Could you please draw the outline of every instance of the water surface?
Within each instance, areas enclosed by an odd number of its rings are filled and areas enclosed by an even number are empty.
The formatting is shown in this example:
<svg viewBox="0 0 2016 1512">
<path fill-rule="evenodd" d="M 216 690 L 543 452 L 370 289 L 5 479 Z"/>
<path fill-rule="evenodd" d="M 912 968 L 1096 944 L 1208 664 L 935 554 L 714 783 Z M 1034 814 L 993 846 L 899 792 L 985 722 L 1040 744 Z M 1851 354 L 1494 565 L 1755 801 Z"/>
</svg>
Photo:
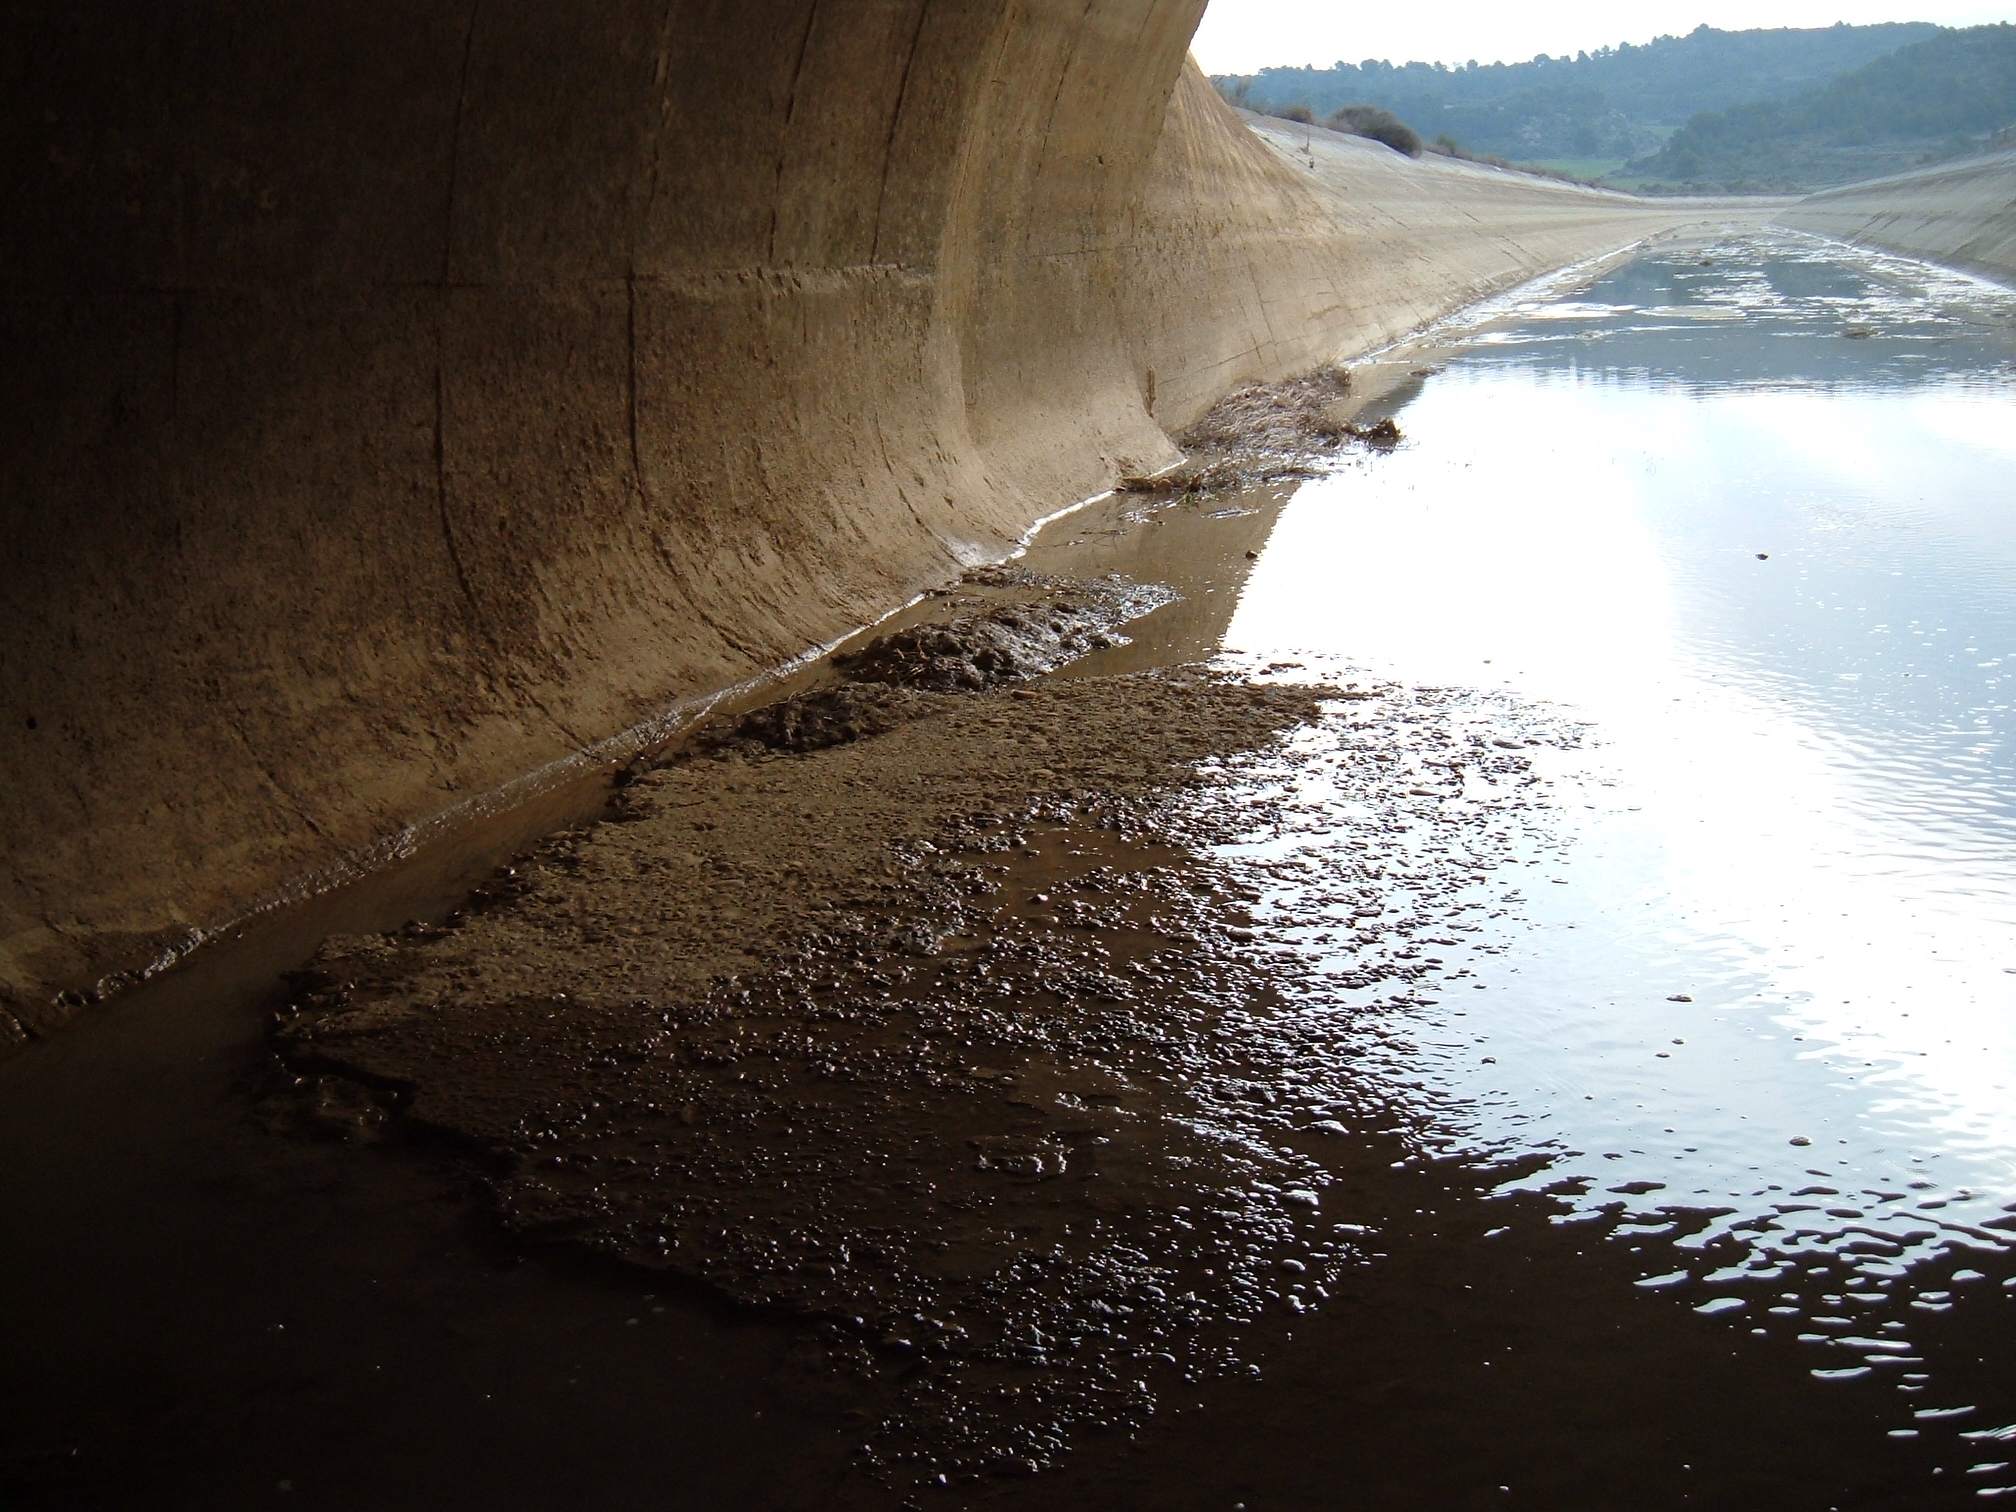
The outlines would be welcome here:
<svg viewBox="0 0 2016 1512">
<path fill-rule="evenodd" d="M 1173 504 L 1114 498 L 1057 522 L 1028 559 L 1065 576 L 1114 571 L 1182 593 L 1069 676 L 1209 658 L 1261 680 L 1316 680 L 1352 690 L 1279 761 L 1246 763 L 1196 800 L 1246 806 L 1252 834 L 1183 864 L 1230 873 L 1241 967 L 1269 978 L 1231 1028 L 1275 1083 L 1221 1066 L 1187 1086 L 1199 1124 L 1319 1191 L 1325 1271 L 1276 1263 L 1230 1375 L 1167 1392 L 1153 1424 L 1078 1444 L 1063 1473 L 943 1494 L 1026 1507 L 1928 1507 L 2015 1495 L 2016 1125 L 2009 1094 L 2016 967 L 2016 763 L 2009 746 L 2016 570 L 2016 297 L 1969 278 L 1771 233 L 1655 250 L 1601 277 L 1565 275 L 1470 313 L 1415 351 L 1420 373 L 1382 400 L 1409 439 L 1304 485 Z M 825 1380 L 787 1325 L 720 1313 L 704 1291 L 509 1250 L 466 1204 L 470 1173 L 448 1156 L 277 1142 L 243 1116 L 266 1059 L 260 999 L 321 937 L 443 914 L 493 856 L 471 848 L 283 918 L 138 990 L 0 1071 L 0 1275 L 17 1299 L 0 1342 L 0 1500 L 31 1505 L 695 1505 L 917 1505 L 847 1466 L 875 1392 Z M 1000 894 L 1008 925 L 1057 927 L 1053 877 L 1111 838 L 1060 833 L 1014 858 Z M 561 803 L 482 843 L 505 849 L 577 813 Z"/>
<path fill-rule="evenodd" d="M 1514 867 L 1476 878 L 1466 905 L 1422 917 L 1439 959 L 1433 991 L 1385 1008 L 1413 1033 L 1359 1062 L 1449 1150 L 1529 1161 L 1509 1185 L 1554 1193 L 1564 1222 L 1586 1222 L 1639 1254 L 1642 1287 L 1673 1292 L 1732 1329 L 1803 1342 L 1818 1386 L 1890 1392 L 1886 1435 L 1925 1438 L 1958 1493 L 1992 1497 L 2016 1482 L 1991 1449 L 2016 1433 L 2016 1380 L 1982 1345 L 2010 1336 L 2016 1152 L 2016 757 L 2010 743 L 2016 621 L 2016 295 L 1966 277 L 1782 233 L 1650 254 L 1589 284 L 1560 278 L 1471 313 L 1449 329 L 1454 353 L 1393 400 L 1407 444 L 1246 508 L 1279 515 L 1230 616 L 1225 654 L 1265 675 L 1399 683 L 1503 702 L 1580 725 L 1578 742 L 1533 746 L 1552 812 Z M 1334 881 L 1364 837 L 1333 793 L 1302 784 L 1297 832 L 1252 850 L 1267 865 L 1270 931 L 1306 959 L 1306 1011 L 1351 1002 L 1353 897 Z M 1435 796 L 1420 835 L 1474 799 L 1458 765 L 1420 773 Z"/>
</svg>

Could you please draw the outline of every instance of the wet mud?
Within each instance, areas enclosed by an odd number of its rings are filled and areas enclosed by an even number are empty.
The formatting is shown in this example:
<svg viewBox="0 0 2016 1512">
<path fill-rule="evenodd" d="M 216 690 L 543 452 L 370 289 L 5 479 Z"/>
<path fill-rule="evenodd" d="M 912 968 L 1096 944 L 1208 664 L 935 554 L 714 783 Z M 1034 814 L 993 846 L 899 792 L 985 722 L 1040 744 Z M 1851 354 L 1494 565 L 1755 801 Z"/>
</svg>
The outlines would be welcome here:
<svg viewBox="0 0 2016 1512">
<path fill-rule="evenodd" d="M 861 1444 L 865 1463 L 901 1482 L 953 1482 L 1050 1468 L 1086 1430 L 1139 1427 L 1169 1390 L 1256 1371 L 1272 1337 L 1318 1309 L 1351 1268 L 1369 1263 L 1393 1154 L 1350 1071 L 1354 1047 L 1386 1036 L 1366 1014 L 1412 1006 L 1444 965 L 1439 921 L 1459 923 L 1541 799 L 1528 744 L 1575 742 L 1573 728 L 1433 689 L 1271 686 L 1180 670 L 1041 684 L 961 698 L 903 691 L 902 717 L 868 739 L 766 744 L 760 732 L 804 727 L 813 694 L 746 718 L 624 787 L 607 822 L 542 847 L 446 930 L 329 942 L 275 1026 L 275 1044 L 326 1130 L 350 1134 L 331 1084 L 371 1089 L 408 1130 L 445 1137 L 480 1157 L 488 1203 L 511 1233 L 678 1275 L 815 1330 L 829 1370 L 889 1384 L 892 1403 Z M 1329 880 L 1356 949 L 1344 1000 L 1314 1018 L 1283 995 L 1283 960 L 1257 943 L 1253 914 L 1274 862 L 1260 856 L 1298 788 L 1311 782 L 1364 813 L 1364 842 Z M 1433 812 L 1433 858 L 1395 805 Z"/>
<path fill-rule="evenodd" d="M 915 1371 L 904 1410 L 868 1444 L 873 1458 L 931 1478 L 1047 1465 L 1073 1427 L 1140 1415 L 1150 1355 L 1199 1369 L 1186 1338 L 1205 1312 L 1186 1273 L 1284 1229 L 1304 1184 L 1279 1171 L 1275 1196 L 1209 1217 L 1212 1190 L 1244 1186 L 1246 1159 L 1186 1130 L 1196 1104 L 1175 1085 L 1208 1021 L 1256 986 L 1187 946 L 1199 929 L 1236 930 L 1237 906 L 1191 892 L 1147 808 L 1150 793 L 1205 759 L 1253 748 L 1315 712 L 1309 693 L 1145 676 L 972 699 L 874 739 L 803 756 L 693 758 L 641 777 L 624 790 L 616 820 L 549 848 L 509 878 L 518 894 L 437 937 L 332 942 L 277 1032 L 282 1055 L 303 1073 L 394 1090 L 403 1119 L 481 1151 L 498 1216 L 518 1235 L 605 1251 L 819 1325 L 836 1367 Z M 998 914 L 1009 858 L 1035 850 L 1058 865 L 1039 891 L 1074 921 L 1055 934 Z"/>
<path fill-rule="evenodd" d="M 1088 654 L 1128 643 L 1118 628 L 1171 602 L 1177 596 L 1165 586 L 1127 581 L 1116 574 L 1090 581 L 1055 580 L 1011 566 L 969 572 L 961 585 L 1018 590 L 1016 600 L 891 632 L 834 658 L 834 668 L 854 682 L 945 693 L 970 692 L 1007 685 L 1047 673 Z"/>
<path fill-rule="evenodd" d="M 1355 442 L 1372 451 L 1388 451 L 1404 438 L 1390 415 L 1361 426 L 1355 418 L 1363 401 L 1355 395 L 1351 371 L 1340 367 L 1324 367 L 1283 383 L 1246 385 L 1225 398 L 1178 439 L 1187 452 L 1184 463 L 1166 473 L 1123 479 L 1119 488 L 1124 492 L 1151 494 L 1214 494 L 1316 476 L 1328 470 L 1340 448 Z"/>
</svg>

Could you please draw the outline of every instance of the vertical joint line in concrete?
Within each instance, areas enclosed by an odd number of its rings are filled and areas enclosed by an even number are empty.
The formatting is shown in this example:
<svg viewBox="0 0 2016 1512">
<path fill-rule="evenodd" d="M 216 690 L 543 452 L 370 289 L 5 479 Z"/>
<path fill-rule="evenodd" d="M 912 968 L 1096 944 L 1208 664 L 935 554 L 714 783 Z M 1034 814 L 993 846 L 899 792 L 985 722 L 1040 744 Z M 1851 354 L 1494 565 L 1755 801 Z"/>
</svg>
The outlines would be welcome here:
<svg viewBox="0 0 2016 1512">
<path fill-rule="evenodd" d="M 673 30 L 680 0 L 668 0 L 660 27 L 653 74 L 659 90 L 657 114 L 652 126 L 650 152 L 642 208 L 631 215 L 628 259 L 631 277 L 635 278 L 641 242 L 649 235 L 661 177 L 667 125 L 672 109 L 672 69 L 671 54 Z"/>
<path fill-rule="evenodd" d="M 439 282 L 445 287 L 449 283 L 452 265 L 455 205 L 459 186 L 460 142 L 466 108 L 473 54 L 473 43 L 481 0 L 472 0 L 468 14 L 455 108 L 450 137 L 450 154 L 444 212 L 444 233 Z"/>
<path fill-rule="evenodd" d="M 777 259 L 777 239 L 781 210 L 782 186 L 789 154 L 799 84 L 815 26 L 820 0 L 809 0 L 805 25 L 800 41 L 786 98 L 783 124 L 773 182 L 773 195 L 766 263 L 774 267 Z"/>
<path fill-rule="evenodd" d="M 476 601 L 457 546 L 451 519 L 445 464 L 445 329 L 446 317 L 444 312 L 442 329 L 437 338 L 437 359 L 435 375 L 434 452 L 438 515 L 446 553 L 472 622 L 472 630 L 481 632 L 481 621 Z"/>
<path fill-rule="evenodd" d="M 626 346 L 627 350 L 627 421 L 629 447 L 636 488 L 640 500 L 648 510 L 651 505 L 651 493 L 646 477 L 642 455 L 639 428 L 638 360 L 637 351 L 637 277 L 633 268 L 627 280 Z"/>
<path fill-rule="evenodd" d="M 459 186 L 460 143 L 465 116 L 480 0 L 472 0 L 468 13 L 453 122 L 451 131 L 437 315 L 433 442 L 438 517 L 446 553 L 475 632 L 481 634 L 481 618 L 453 531 L 446 477 L 445 440 L 445 380 L 447 328 L 451 320 L 453 296 L 449 286 L 452 267 L 455 205 Z"/>
<path fill-rule="evenodd" d="M 169 290 L 170 308 L 169 412 L 171 427 L 179 427 L 180 418 L 179 399 L 179 384 L 183 334 L 184 307 L 182 290 L 178 288 Z"/>
<path fill-rule="evenodd" d="M 905 60 L 885 139 L 884 156 L 874 219 L 873 237 L 869 253 L 870 264 L 880 264 L 883 238 L 883 216 L 897 136 L 902 120 L 922 32 L 929 9 L 929 0 L 916 0 L 916 18 L 906 51 Z"/>
<path fill-rule="evenodd" d="M 1041 138 L 1037 164 L 1031 180 L 1039 182 L 1043 179 L 1056 137 L 1056 119 L 1075 59 L 1098 0 L 1086 0 L 1077 25 L 1071 32 L 1064 56 L 1057 70 L 1054 87 Z M 1032 216 L 1024 230 L 1022 239 L 1025 256 L 1036 235 L 1036 218 Z"/>
</svg>

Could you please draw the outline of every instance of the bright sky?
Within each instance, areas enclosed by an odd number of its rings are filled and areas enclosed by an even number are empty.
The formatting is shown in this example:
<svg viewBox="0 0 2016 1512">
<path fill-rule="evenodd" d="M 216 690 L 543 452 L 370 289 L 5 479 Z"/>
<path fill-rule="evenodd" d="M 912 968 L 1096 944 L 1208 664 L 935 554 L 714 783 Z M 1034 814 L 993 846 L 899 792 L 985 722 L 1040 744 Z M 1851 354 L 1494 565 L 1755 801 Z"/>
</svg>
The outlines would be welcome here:
<svg viewBox="0 0 2016 1512">
<path fill-rule="evenodd" d="M 1212 0 L 1192 48 L 1206 73 L 1250 73 L 1267 66 L 1358 62 L 1368 58 L 1456 63 L 1524 60 L 1542 52 L 1558 56 L 1626 41 L 1641 43 L 1661 34 L 1684 34 L 1702 22 L 1726 30 L 1922 19 L 1956 27 L 2016 19 L 2016 3 L 1987 0 L 1648 0 L 1632 6 L 1577 0 L 1534 6 L 1482 0 L 1439 0 L 1432 4 L 1379 5 L 1335 0 Z"/>
</svg>

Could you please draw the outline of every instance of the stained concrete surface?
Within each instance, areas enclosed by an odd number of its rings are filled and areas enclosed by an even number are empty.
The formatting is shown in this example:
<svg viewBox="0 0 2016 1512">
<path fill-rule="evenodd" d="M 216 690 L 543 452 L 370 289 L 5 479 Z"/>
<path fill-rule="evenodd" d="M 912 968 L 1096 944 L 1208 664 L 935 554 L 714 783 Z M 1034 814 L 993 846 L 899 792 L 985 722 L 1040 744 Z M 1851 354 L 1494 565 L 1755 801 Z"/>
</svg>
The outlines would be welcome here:
<svg viewBox="0 0 2016 1512">
<path fill-rule="evenodd" d="M 907 0 L 837 10 L 789 0 L 740 9 L 616 0 L 555 14 L 525 6 L 351 4 L 310 14 L 228 3 L 167 8 L 114 0 L 10 11 L 0 58 L 0 167 L 12 213 L 0 235 L 0 322 L 11 358 L 0 381 L 0 518 L 10 543 L 0 601 L 0 1041 L 14 1045 L 318 872 L 333 873 L 436 814 L 815 648 L 1010 546 L 1035 518 L 1177 457 L 1169 439 L 1227 390 L 1363 350 L 1456 303 L 1694 213 L 1392 157 L 1308 173 L 1245 131 L 1184 56 L 1201 0 L 958 6 Z"/>
</svg>

